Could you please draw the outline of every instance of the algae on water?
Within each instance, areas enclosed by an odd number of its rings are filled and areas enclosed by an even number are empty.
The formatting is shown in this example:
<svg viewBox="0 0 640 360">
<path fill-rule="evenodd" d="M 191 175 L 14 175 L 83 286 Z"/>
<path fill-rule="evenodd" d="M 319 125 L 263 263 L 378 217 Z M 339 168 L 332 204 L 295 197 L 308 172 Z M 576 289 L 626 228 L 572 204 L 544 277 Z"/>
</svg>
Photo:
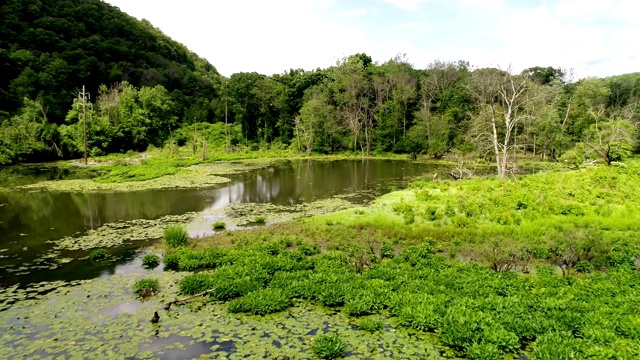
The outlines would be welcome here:
<svg viewBox="0 0 640 360">
<path fill-rule="evenodd" d="M 184 273 L 157 273 L 162 288 L 154 298 L 141 303 L 132 291 L 132 285 L 145 274 L 115 275 L 109 278 L 85 281 L 72 287 L 66 286 L 58 287 L 36 299 L 21 301 L 6 311 L 0 311 L 0 345 L 6 358 L 49 357 L 106 359 L 135 357 L 140 359 L 171 358 L 221 357 L 231 359 L 254 358 L 312 358 L 311 346 L 315 337 L 328 331 L 338 331 L 347 344 L 347 357 L 379 359 L 425 356 L 436 359 L 440 358 L 428 335 L 387 328 L 372 334 L 358 329 L 356 325 L 350 323 L 346 315 L 302 302 L 287 311 L 262 317 L 229 314 L 224 304 L 202 302 L 197 299 L 188 305 L 172 307 L 170 311 L 162 311 L 162 305 L 177 295 L 177 282 Z M 149 320 L 156 310 L 160 316 L 159 324 L 151 324 Z"/>
</svg>

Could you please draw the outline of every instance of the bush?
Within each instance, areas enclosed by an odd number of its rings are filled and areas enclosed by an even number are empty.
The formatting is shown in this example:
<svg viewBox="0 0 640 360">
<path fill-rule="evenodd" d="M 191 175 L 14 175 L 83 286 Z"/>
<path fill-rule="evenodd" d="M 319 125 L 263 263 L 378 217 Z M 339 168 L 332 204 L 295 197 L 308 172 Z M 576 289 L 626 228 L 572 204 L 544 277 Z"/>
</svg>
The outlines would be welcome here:
<svg viewBox="0 0 640 360">
<path fill-rule="evenodd" d="M 143 268 L 149 269 L 153 269 L 157 267 L 159 264 L 160 260 L 159 256 L 158 256 L 154 254 L 148 254 L 144 256 L 142 260 L 142 264 Z"/>
<path fill-rule="evenodd" d="M 214 223 L 212 227 L 213 227 L 214 230 L 224 229 L 226 226 L 226 224 L 225 223 L 221 221 L 218 221 Z"/>
<path fill-rule="evenodd" d="M 256 223 L 262 225 L 266 224 L 266 218 L 263 216 L 257 216 L 254 221 Z"/>
<path fill-rule="evenodd" d="M 594 269 L 593 265 L 590 262 L 586 261 L 578 261 L 574 267 L 575 271 L 579 272 L 580 273 L 589 273 L 593 271 Z"/>
<path fill-rule="evenodd" d="M 134 285 L 134 292 L 140 297 L 144 298 L 155 295 L 159 290 L 159 284 L 157 279 L 145 278 L 146 279 L 137 280 Z"/>
<path fill-rule="evenodd" d="M 187 242 L 188 236 L 187 230 L 183 226 L 177 225 L 173 225 L 168 227 L 164 230 L 164 240 L 168 247 L 173 248 L 181 247 L 185 246 Z"/>
<path fill-rule="evenodd" d="M 105 249 L 97 249 L 92 251 L 89 255 L 89 259 L 93 260 L 94 261 L 100 261 L 105 260 L 111 256 L 109 252 Z"/>
<path fill-rule="evenodd" d="M 341 339 L 337 333 L 330 333 L 328 334 L 319 335 L 314 341 L 312 345 L 312 352 L 318 357 L 322 359 L 335 359 L 343 357 L 346 353 L 346 343 Z"/>
<path fill-rule="evenodd" d="M 381 247 L 380 252 L 380 254 L 382 258 L 393 258 L 395 255 L 395 250 L 392 245 L 386 243 Z"/>
<path fill-rule="evenodd" d="M 228 310 L 232 313 L 239 313 L 243 312 L 258 315 L 264 315 L 281 311 L 290 307 L 292 303 L 288 293 L 281 289 L 270 288 L 253 291 L 243 297 L 234 300 L 229 303 Z"/>
</svg>

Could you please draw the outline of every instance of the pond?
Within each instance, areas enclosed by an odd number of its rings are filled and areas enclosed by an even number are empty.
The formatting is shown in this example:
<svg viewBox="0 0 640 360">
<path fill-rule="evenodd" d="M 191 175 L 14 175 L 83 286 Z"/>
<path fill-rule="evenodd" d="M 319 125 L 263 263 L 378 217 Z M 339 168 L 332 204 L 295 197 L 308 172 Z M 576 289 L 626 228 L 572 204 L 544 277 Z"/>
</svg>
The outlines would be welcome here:
<svg viewBox="0 0 640 360">
<path fill-rule="evenodd" d="M 20 191 L 0 192 L 0 285 L 5 286 L 45 281 L 90 279 L 114 272 L 117 267 L 131 261 L 136 249 L 150 245 L 155 239 L 147 241 L 119 241 L 113 249 L 116 261 L 100 264 L 76 259 L 86 257 L 88 252 L 71 248 L 57 249 L 55 240 L 67 238 L 72 241 L 92 230 L 108 228 L 110 225 L 128 221 L 163 219 L 167 216 L 190 214 L 188 227 L 192 235 L 205 235 L 212 232 L 211 225 L 222 209 L 235 204 L 271 204 L 282 207 L 289 207 L 321 200 L 342 197 L 351 203 L 361 204 L 394 189 L 404 187 L 418 176 L 447 172 L 445 167 L 426 163 L 394 160 L 343 160 L 329 161 L 285 160 L 261 169 L 229 176 L 230 182 L 214 188 L 170 190 L 150 190 L 131 192 L 89 193 L 67 193 L 43 191 Z M 31 167 L 31 172 L 20 174 L 23 182 L 68 178 L 78 175 L 67 171 Z"/>
</svg>

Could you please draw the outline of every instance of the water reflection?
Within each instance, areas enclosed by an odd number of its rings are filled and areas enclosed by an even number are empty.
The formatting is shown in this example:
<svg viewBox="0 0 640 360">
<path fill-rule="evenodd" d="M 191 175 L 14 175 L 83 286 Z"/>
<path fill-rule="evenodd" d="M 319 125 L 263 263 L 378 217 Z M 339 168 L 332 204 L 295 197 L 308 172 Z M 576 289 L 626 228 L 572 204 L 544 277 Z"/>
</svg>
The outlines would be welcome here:
<svg viewBox="0 0 640 360">
<path fill-rule="evenodd" d="M 278 205 L 291 205 L 364 191 L 380 194 L 388 191 L 393 187 L 403 187 L 416 176 L 437 171 L 432 165 L 405 161 L 375 160 L 315 161 L 283 161 L 274 166 L 250 172 L 231 176 L 228 183 L 213 189 L 155 190 L 121 193 L 67 193 L 14 191 L 0 194 L 0 268 L 30 262 L 39 257 L 52 246 L 47 241 L 80 234 L 108 223 L 124 220 L 143 219 L 154 219 L 167 215 L 175 215 L 219 208 L 236 203 L 272 203 Z M 35 178 L 42 179 L 44 173 L 36 172 Z M 52 177 L 58 178 L 61 174 L 57 171 Z"/>
</svg>

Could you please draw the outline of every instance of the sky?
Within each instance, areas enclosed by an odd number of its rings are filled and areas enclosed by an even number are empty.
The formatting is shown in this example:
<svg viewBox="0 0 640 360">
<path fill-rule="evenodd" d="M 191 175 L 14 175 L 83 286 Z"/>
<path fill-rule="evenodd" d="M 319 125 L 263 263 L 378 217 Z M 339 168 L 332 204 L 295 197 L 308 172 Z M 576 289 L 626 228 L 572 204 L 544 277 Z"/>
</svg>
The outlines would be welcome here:
<svg viewBox="0 0 640 360">
<path fill-rule="evenodd" d="M 517 72 L 532 66 L 550 66 L 572 69 L 574 80 L 591 76 L 602 77 L 640 71 L 640 1 L 631 0 L 358 0 L 105 0 L 138 19 L 147 19 L 164 33 L 206 59 L 224 76 L 239 72 L 255 72 L 270 75 L 300 68 L 308 70 L 332 66 L 343 57 L 363 52 L 371 56 L 377 63 L 383 63 L 399 54 L 405 54 L 415 68 L 424 69 L 434 60 L 449 61 L 465 60 L 475 67 L 508 67 Z"/>
</svg>

